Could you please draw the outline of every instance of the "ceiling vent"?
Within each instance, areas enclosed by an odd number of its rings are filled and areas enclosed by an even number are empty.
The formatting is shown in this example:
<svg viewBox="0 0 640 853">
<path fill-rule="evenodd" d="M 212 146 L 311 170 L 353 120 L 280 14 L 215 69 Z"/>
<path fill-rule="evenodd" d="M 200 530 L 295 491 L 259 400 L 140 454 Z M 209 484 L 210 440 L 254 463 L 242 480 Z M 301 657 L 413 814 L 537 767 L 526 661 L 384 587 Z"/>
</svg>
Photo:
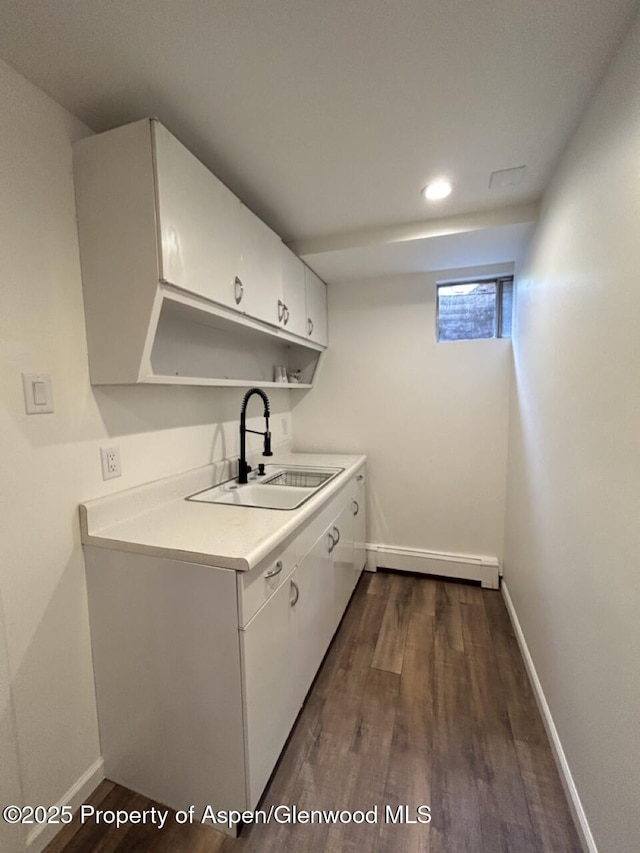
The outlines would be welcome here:
<svg viewBox="0 0 640 853">
<path fill-rule="evenodd" d="M 491 173 L 489 184 L 489 188 L 493 190 L 502 190 L 511 188 L 520 184 L 524 179 L 526 166 L 521 166 L 508 169 L 501 170 Z"/>
</svg>

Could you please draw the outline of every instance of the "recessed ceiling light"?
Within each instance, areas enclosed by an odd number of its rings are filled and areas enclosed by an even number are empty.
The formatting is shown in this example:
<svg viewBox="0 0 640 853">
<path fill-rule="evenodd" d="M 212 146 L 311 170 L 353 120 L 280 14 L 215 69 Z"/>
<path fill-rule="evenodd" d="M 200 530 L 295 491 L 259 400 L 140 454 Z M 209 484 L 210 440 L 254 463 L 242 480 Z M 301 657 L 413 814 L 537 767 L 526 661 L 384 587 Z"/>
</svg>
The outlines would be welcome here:
<svg viewBox="0 0 640 853">
<path fill-rule="evenodd" d="M 426 199 L 431 201 L 443 199 L 451 193 L 452 189 L 450 182 L 445 179 L 438 179 L 427 185 L 423 191 L 423 194 Z"/>
</svg>

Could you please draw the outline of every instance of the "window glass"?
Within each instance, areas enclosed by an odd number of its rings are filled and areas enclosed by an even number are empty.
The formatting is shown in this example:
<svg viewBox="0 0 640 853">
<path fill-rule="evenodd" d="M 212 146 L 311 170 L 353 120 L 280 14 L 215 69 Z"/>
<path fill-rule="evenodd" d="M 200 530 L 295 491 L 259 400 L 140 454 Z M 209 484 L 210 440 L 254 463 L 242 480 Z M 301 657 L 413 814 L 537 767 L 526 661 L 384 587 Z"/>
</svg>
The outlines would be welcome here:
<svg viewBox="0 0 640 853">
<path fill-rule="evenodd" d="M 513 279 L 509 279 L 501 282 L 500 293 L 500 314 L 499 337 L 506 338 L 511 338 L 512 334 L 513 291 Z"/>
<path fill-rule="evenodd" d="M 493 280 L 443 283 L 437 285 L 437 338 L 438 342 L 481 339 L 489 339 L 497 337 L 511 338 L 513 295 L 513 276 Z"/>
<path fill-rule="evenodd" d="M 496 326 L 496 282 L 483 282 L 443 285 L 438 287 L 438 341 L 448 341 L 491 338 L 495 336 Z"/>
</svg>

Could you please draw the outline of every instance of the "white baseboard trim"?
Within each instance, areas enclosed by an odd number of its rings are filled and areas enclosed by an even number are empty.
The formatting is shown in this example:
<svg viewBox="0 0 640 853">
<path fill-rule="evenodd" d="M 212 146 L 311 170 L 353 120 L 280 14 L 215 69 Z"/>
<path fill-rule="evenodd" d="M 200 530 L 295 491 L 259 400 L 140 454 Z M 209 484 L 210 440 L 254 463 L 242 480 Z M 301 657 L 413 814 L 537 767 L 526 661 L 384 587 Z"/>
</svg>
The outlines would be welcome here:
<svg viewBox="0 0 640 853">
<path fill-rule="evenodd" d="M 548 704 L 538 676 L 506 583 L 503 578 L 501 587 L 504 600 L 525 664 L 534 693 L 552 749 L 553 754 L 568 801 L 574 822 L 585 853 L 599 853 L 576 787 Z"/>
<path fill-rule="evenodd" d="M 56 805 L 60 807 L 70 805 L 75 812 L 88 798 L 101 781 L 105 778 L 103 757 L 99 757 L 82 775 L 63 796 Z M 63 824 L 57 825 L 36 825 L 27 836 L 26 846 L 29 853 L 41 853 L 63 827 Z"/>
<path fill-rule="evenodd" d="M 497 557 L 444 553 L 371 543 L 367 543 L 367 566 L 370 571 L 375 571 L 379 568 L 384 568 L 422 573 L 457 579 L 480 581 L 482 587 L 495 589 L 499 588 L 499 563 Z"/>
</svg>

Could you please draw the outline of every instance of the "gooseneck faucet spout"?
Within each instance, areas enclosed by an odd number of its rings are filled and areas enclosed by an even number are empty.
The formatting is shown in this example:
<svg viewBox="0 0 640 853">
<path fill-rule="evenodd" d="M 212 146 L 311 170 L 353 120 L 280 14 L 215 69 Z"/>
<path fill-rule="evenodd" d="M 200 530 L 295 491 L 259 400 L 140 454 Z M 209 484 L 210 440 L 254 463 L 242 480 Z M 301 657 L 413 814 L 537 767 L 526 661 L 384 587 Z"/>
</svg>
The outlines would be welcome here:
<svg viewBox="0 0 640 853">
<path fill-rule="evenodd" d="M 248 473 L 253 469 L 247 464 L 246 457 L 246 433 L 249 432 L 263 436 L 264 440 L 263 456 L 272 456 L 271 445 L 271 435 L 269 427 L 270 407 L 269 400 L 266 394 L 262 389 L 253 387 L 245 395 L 242 404 L 240 420 L 240 457 L 238 461 L 238 484 L 246 484 L 248 481 Z M 264 413 L 266 428 L 265 432 L 247 429 L 246 424 L 246 413 L 248 402 L 253 395 L 260 396 L 264 404 Z"/>
</svg>

